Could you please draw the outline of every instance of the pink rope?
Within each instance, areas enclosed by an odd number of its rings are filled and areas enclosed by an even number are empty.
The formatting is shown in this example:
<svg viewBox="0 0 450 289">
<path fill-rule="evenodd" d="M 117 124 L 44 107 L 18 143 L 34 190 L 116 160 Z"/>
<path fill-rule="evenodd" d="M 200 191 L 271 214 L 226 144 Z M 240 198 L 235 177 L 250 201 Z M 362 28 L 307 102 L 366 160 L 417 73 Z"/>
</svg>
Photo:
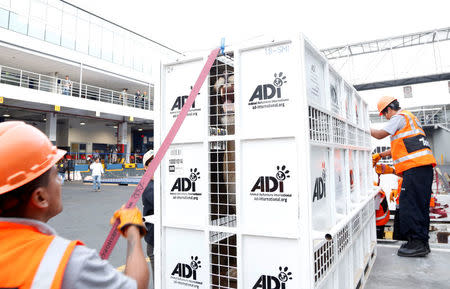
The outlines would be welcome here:
<svg viewBox="0 0 450 289">
<path fill-rule="evenodd" d="M 126 208 L 130 208 L 134 207 L 141 197 L 148 184 L 153 177 L 156 170 L 160 164 L 163 158 L 181 126 L 202 86 L 218 54 L 220 49 L 215 49 L 209 54 L 207 61 L 200 74 L 190 94 L 179 115 L 175 121 L 157 153 L 151 162 L 147 170 L 128 201 L 125 206 Z M 108 259 L 120 235 L 119 231 L 116 229 L 120 221 L 116 220 L 101 249 L 99 254 L 102 259 Z"/>
</svg>

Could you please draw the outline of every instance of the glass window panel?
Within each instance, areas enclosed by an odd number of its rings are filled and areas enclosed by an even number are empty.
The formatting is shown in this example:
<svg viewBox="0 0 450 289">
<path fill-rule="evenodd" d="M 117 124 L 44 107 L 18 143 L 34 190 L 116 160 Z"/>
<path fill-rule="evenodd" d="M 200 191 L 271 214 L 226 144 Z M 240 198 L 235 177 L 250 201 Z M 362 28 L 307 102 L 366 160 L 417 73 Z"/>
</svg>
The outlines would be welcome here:
<svg viewBox="0 0 450 289">
<path fill-rule="evenodd" d="M 9 18 L 9 11 L 5 10 L 1 8 L 0 9 L 0 27 L 6 28 L 6 29 L 8 28 Z"/>
<path fill-rule="evenodd" d="M 132 41 L 130 38 L 126 37 L 124 41 L 124 48 L 125 46 L 124 53 L 124 65 L 127 67 L 132 67 L 133 63 L 133 55 L 134 51 L 132 43 Z"/>
<path fill-rule="evenodd" d="M 45 40 L 54 44 L 60 45 L 61 35 L 61 30 L 58 28 L 57 28 L 47 25 L 46 27 Z"/>
<path fill-rule="evenodd" d="M 152 74 L 152 61 L 151 57 L 153 54 L 151 49 L 147 46 L 146 45 L 143 61 L 143 72 L 150 75 Z"/>
<path fill-rule="evenodd" d="M 63 10 L 64 12 L 72 15 L 75 16 L 77 15 L 77 10 L 78 10 L 77 8 L 70 5 L 64 3 L 63 6 Z"/>
<path fill-rule="evenodd" d="M 133 58 L 133 69 L 138 71 L 142 71 L 143 57 L 142 47 L 140 43 L 135 41 L 134 47 L 135 47 Z"/>
<path fill-rule="evenodd" d="M 64 13 L 63 16 L 63 21 L 61 39 L 61 45 L 68 48 L 73 49 L 75 48 L 75 44 L 76 24 L 76 18 L 72 14 Z"/>
<path fill-rule="evenodd" d="M 28 23 L 27 22 L 27 17 L 22 16 L 12 12 L 10 14 L 9 29 L 16 32 L 24 34 L 27 34 Z"/>
<path fill-rule="evenodd" d="M 90 20 L 89 14 L 81 10 L 79 10 L 77 11 L 78 15 L 78 19 L 81 19 L 86 21 L 89 22 L 89 18 Z"/>
<path fill-rule="evenodd" d="M 28 0 L 13 0 L 15 1 L 11 1 L 11 10 L 23 16 L 27 16 L 28 18 L 29 11 L 29 7 L 30 1 Z"/>
<path fill-rule="evenodd" d="M 41 2 L 37 1 L 31 1 L 30 8 L 30 16 L 41 20 L 45 20 L 46 18 L 46 8 L 47 8 L 45 4 Z"/>
<path fill-rule="evenodd" d="M 102 31 L 100 26 L 91 23 L 90 26 L 89 48 L 89 54 L 96 57 L 101 57 L 101 47 Z"/>
<path fill-rule="evenodd" d="M 49 6 L 47 10 L 47 24 L 54 27 L 54 28 L 58 28 L 61 27 L 62 15 L 62 11 L 59 9 Z"/>
<path fill-rule="evenodd" d="M 10 8 L 10 0 L 0 0 L 0 7 L 2 7 L 8 9 Z"/>
<path fill-rule="evenodd" d="M 61 10 L 63 6 L 63 2 L 62 2 L 59 0 L 47 0 L 48 5 L 59 9 Z"/>
<path fill-rule="evenodd" d="M 39 39 L 44 40 L 45 34 L 45 24 L 41 21 L 30 18 L 29 23 L 28 35 Z"/>
<path fill-rule="evenodd" d="M 113 32 L 107 29 L 103 29 L 102 42 L 102 58 L 109 61 L 112 61 L 113 53 Z"/>
<path fill-rule="evenodd" d="M 113 61 L 118 64 L 123 64 L 123 59 L 124 45 L 124 41 L 123 36 L 118 33 L 120 32 L 115 32 L 114 34 L 113 53 Z"/>
<path fill-rule="evenodd" d="M 77 21 L 77 27 L 76 36 L 77 34 L 76 41 L 76 50 L 84 53 L 88 53 L 89 43 L 89 23 L 86 21 L 79 18 Z"/>
</svg>

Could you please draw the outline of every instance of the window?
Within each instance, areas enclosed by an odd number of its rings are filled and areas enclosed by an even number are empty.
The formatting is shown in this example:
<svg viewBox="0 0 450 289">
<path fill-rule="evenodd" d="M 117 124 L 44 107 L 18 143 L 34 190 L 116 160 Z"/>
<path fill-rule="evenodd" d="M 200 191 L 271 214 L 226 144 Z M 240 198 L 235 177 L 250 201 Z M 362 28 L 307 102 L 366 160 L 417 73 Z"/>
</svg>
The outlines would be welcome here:
<svg viewBox="0 0 450 289">
<path fill-rule="evenodd" d="M 6 29 L 8 28 L 9 18 L 9 11 L 5 10 L 1 8 L 0 9 L 0 27 L 6 28 Z"/>
<path fill-rule="evenodd" d="M 124 43 L 124 39 L 122 35 L 117 31 L 114 34 L 113 53 L 113 61 L 118 64 L 123 64 Z"/>
<path fill-rule="evenodd" d="M 143 50 L 142 46 L 138 41 L 134 41 L 134 47 L 133 62 L 133 66 L 134 70 L 138 71 L 142 71 L 143 61 Z"/>
<path fill-rule="evenodd" d="M 13 11 L 19 15 L 28 17 L 29 13 L 29 7 L 30 1 L 28 0 L 13 0 L 15 1 L 11 1 L 11 11 Z"/>
<path fill-rule="evenodd" d="M 45 21 L 46 17 L 46 6 L 44 3 L 37 1 L 31 1 L 30 10 L 30 17 L 35 18 L 40 20 Z"/>
<path fill-rule="evenodd" d="M 134 52 L 132 40 L 128 37 L 126 37 L 124 41 L 124 48 L 125 46 L 124 53 L 124 66 L 128 67 L 132 67 L 133 63 L 133 54 Z"/>
<path fill-rule="evenodd" d="M 61 45 L 68 48 L 73 49 L 75 48 L 76 26 L 76 17 L 73 15 L 69 13 L 64 13 L 63 16 L 62 23 L 63 21 L 62 28 Z"/>
<path fill-rule="evenodd" d="M 30 18 L 29 23 L 28 35 L 39 39 L 44 40 L 45 34 L 45 26 L 44 22 Z"/>
<path fill-rule="evenodd" d="M 101 57 L 101 47 L 102 31 L 101 27 L 93 23 L 90 24 L 89 50 L 89 54 L 96 57 Z"/>
<path fill-rule="evenodd" d="M 112 61 L 113 57 L 113 32 L 109 30 L 104 28 L 103 30 L 102 39 L 102 58 L 105 60 Z"/>
<path fill-rule="evenodd" d="M 0 0 L 0 7 L 2 7 L 8 9 L 10 8 L 10 0 Z"/>
<path fill-rule="evenodd" d="M 11 12 L 10 14 L 9 29 L 16 32 L 24 34 L 27 34 L 28 23 L 27 19 L 28 21 L 27 17 L 19 15 L 15 13 Z"/>
<path fill-rule="evenodd" d="M 47 10 L 47 23 L 45 39 L 47 41 L 55 44 L 60 45 L 61 39 L 61 29 L 62 15 L 62 11 L 59 9 L 49 6 Z"/>
<path fill-rule="evenodd" d="M 76 39 L 76 50 L 80 52 L 87 53 L 88 53 L 89 43 L 89 22 L 86 21 L 81 18 L 78 18 L 77 22 Z"/>
</svg>

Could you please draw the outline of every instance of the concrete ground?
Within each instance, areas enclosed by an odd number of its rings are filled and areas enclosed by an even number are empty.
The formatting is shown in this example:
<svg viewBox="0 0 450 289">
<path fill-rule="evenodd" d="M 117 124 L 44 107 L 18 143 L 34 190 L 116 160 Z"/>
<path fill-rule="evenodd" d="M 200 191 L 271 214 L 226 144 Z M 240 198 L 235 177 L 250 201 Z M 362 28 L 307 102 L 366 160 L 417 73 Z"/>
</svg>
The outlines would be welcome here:
<svg viewBox="0 0 450 289">
<path fill-rule="evenodd" d="M 92 187 L 78 182 L 69 183 L 65 182 L 62 195 L 64 209 L 62 213 L 51 220 L 49 224 L 62 236 L 68 239 L 80 239 L 89 247 L 99 251 L 110 229 L 109 220 L 115 210 L 127 201 L 135 187 L 131 186 L 103 185 L 101 192 L 93 192 Z M 450 288 L 449 274 L 450 264 L 450 251 L 447 244 L 444 248 L 432 248 L 432 253 L 425 258 L 403 258 L 396 255 L 399 244 L 377 244 L 377 258 L 365 287 L 366 289 L 393 288 L 423 289 L 430 288 Z M 126 242 L 122 237 L 117 244 L 109 260 L 115 268 L 125 264 L 126 250 Z M 137 206 L 142 208 L 140 201 Z M 144 250 L 146 244 L 143 242 Z"/>
<path fill-rule="evenodd" d="M 381 288 L 388 289 L 409 288 L 407 289 L 450 288 L 450 249 L 438 248 L 431 247 L 431 252 L 426 258 L 411 258 L 399 257 L 396 253 L 401 243 L 392 245 L 377 244 L 377 257 L 364 289 L 377 289 Z"/>
<path fill-rule="evenodd" d="M 100 192 L 94 192 L 91 185 L 84 185 L 79 182 L 68 182 L 66 181 L 62 189 L 63 212 L 49 221 L 49 223 L 57 232 L 62 237 L 73 240 L 76 239 L 83 241 L 88 247 L 98 250 L 99 252 L 111 227 L 109 222 L 115 210 L 117 209 L 129 199 L 135 187 L 131 186 L 102 185 Z M 110 257 L 109 261 L 113 266 L 117 267 L 125 264 L 126 254 L 126 242 L 124 238 L 120 238 Z M 142 204 L 140 201 L 137 206 L 142 209 Z M 145 251 L 145 242 L 143 242 Z"/>
</svg>

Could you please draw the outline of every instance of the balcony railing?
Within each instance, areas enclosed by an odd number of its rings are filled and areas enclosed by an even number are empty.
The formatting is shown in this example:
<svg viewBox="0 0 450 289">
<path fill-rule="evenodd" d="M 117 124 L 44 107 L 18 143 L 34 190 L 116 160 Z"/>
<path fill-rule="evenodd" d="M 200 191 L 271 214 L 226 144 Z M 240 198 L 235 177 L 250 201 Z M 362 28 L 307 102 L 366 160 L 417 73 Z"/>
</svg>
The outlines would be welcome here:
<svg viewBox="0 0 450 289">
<path fill-rule="evenodd" d="M 431 105 L 427 106 L 407 108 L 407 110 L 413 113 L 419 120 L 423 126 L 433 126 L 442 125 L 448 127 L 450 124 L 450 111 L 448 105 Z M 383 122 L 387 120 L 378 114 L 379 113 L 374 111 L 370 113 L 370 119 L 372 123 Z"/>
<path fill-rule="evenodd" d="M 41 74 L 37 73 L 4 66 L 0 66 L 0 83 L 48 92 L 66 95 L 68 96 L 87 99 L 119 105 L 148 110 L 153 110 L 153 96 L 146 95 L 136 96 L 137 95 L 116 91 L 87 84 L 81 84 L 77 82 L 67 81 L 64 79 Z"/>
</svg>

